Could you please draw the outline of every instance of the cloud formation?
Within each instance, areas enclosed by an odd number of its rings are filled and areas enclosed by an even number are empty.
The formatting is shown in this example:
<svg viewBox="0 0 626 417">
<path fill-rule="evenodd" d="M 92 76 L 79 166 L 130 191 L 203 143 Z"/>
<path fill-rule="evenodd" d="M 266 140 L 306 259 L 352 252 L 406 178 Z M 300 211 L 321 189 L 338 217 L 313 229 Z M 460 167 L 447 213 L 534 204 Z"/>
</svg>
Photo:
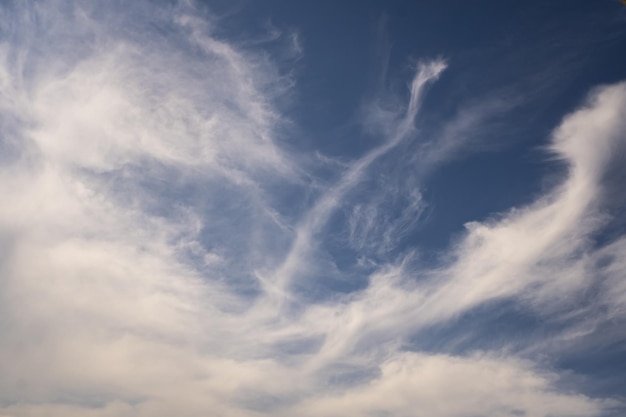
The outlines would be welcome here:
<svg viewBox="0 0 626 417">
<path fill-rule="evenodd" d="M 435 265 L 424 265 L 414 250 L 397 248 L 400 237 L 415 226 L 422 205 L 421 176 L 406 178 L 406 186 L 393 183 L 366 204 L 356 196 L 375 170 L 389 169 L 388 157 L 405 142 L 423 140 L 416 128 L 426 87 L 440 78 L 447 64 L 441 60 L 425 61 L 416 69 L 403 109 L 379 117 L 388 126 L 377 147 L 337 167 L 336 182 L 321 187 L 310 202 L 306 197 L 314 171 L 305 170 L 317 160 L 283 144 L 288 127 L 275 101 L 292 84 L 266 54 L 215 35 L 220 21 L 191 1 L 160 5 L 141 1 L 123 8 L 116 3 L 57 1 L 37 4 L 17 3 L 6 6 L 0 20 L 0 119 L 2 123 L 0 192 L 0 332 L 0 416 L 124 417 L 129 416 L 301 416 L 426 415 L 434 417 L 507 416 L 599 417 L 619 403 L 615 398 L 597 398 L 562 388 L 559 371 L 522 354 L 526 346 L 502 346 L 491 350 L 476 348 L 471 353 L 422 351 L 413 344 L 430 330 L 499 301 L 518 303 L 533 314 L 563 317 L 576 312 L 583 297 L 587 298 L 588 323 L 626 319 L 625 237 L 606 242 L 596 237 L 613 222 L 605 207 L 612 199 L 607 182 L 626 145 L 626 83 L 600 87 L 555 129 L 546 151 L 563 166 L 563 181 L 531 203 L 483 221 L 472 222 Z M 342 209 L 349 213 L 342 225 L 347 245 L 361 261 L 343 269 L 334 264 L 328 244 L 329 222 Z M 296 287 L 314 276 L 358 278 L 365 284 L 344 292 L 327 288 L 319 297 L 303 295 Z M 417 159 L 441 161 L 457 155 L 455 121 L 447 133 L 422 147 Z M 295 216 L 282 208 L 290 197 L 302 204 Z M 296 35 L 291 35 L 295 50 L 306 55 Z M 398 188 L 408 194 L 397 205 Z"/>
</svg>

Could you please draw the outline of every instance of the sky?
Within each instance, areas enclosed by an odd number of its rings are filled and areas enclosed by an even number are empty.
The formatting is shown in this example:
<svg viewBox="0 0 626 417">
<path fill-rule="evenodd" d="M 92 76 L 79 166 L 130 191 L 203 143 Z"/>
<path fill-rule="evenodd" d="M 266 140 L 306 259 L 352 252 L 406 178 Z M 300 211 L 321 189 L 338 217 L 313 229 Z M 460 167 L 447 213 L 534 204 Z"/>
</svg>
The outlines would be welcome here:
<svg viewBox="0 0 626 417">
<path fill-rule="evenodd" d="M 626 10 L 619 0 L 440 1 L 422 0 L 242 0 L 32 1 L 2 0 L 0 14 L 0 417 L 619 417 L 626 414 Z"/>
</svg>

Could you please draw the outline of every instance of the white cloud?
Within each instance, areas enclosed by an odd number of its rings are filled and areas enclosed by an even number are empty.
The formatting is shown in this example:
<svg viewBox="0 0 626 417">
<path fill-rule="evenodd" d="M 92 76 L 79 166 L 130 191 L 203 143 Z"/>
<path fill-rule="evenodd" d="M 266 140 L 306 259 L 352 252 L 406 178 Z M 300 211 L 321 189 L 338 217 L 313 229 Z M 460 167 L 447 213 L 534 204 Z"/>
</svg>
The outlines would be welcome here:
<svg viewBox="0 0 626 417">
<path fill-rule="evenodd" d="M 325 225 L 333 211 L 337 209 L 343 198 L 356 186 L 362 181 L 372 163 L 396 147 L 403 141 L 409 138 L 414 130 L 417 115 L 425 89 L 428 84 L 437 80 L 446 67 L 445 62 L 438 60 L 420 64 L 411 84 L 409 103 L 403 117 L 396 121 L 398 125 L 381 144 L 350 165 L 335 185 L 326 190 L 305 215 L 303 220 L 296 230 L 296 236 L 290 251 L 281 266 L 276 270 L 272 272 L 274 283 L 279 289 L 279 293 L 283 293 L 285 289 L 299 272 L 306 268 L 304 260 L 314 244 L 315 234 L 320 232 Z"/>
<path fill-rule="evenodd" d="M 599 91 L 591 98 L 588 106 L 568 117 L 556 132 L 554 148 L 570 167 L 565 181 L 555 189 L 528 206 L 513 210 L 499 219 L 468 224 L 467 233 L 448 256 L 449 262 L 441 268 L 413 271 L 405 266 L 390 269 L 373 276 L 369 287 L 357 296 L 351 295 L 347 304 L 340 309 L 341 322 L 357 323 L 361 330 L 354 335 L 342 326 L 337 329 L 337 338 L 356 344 L 360 333 L 379 327 L 385 328 L 387 332 L 401 334 L 450 320 L 471 309 L 491 301 L 511 297 L 518 297 L 540 308 L 555 308 L 557 303 L 571 303 L 571 296 L 592 284 L 595 279 L 594 271 L 588 270 L 586 258 L 595 256 L 589 237 L 608 221 L 602 210 L 602 167 L 610 162 L 612 146 L 623 140 L 624 85 L 620 84 Z M 593 131 L 571 128 L 576 125 L 585 126 L 597 119 L 603 120 Z M 571 153 L 584 144 L 585 152 Z M 337 314 L 333 307 L 328 315 Z M 331 318 L 312 320 L 325 322 Z"/>
<path fill-rule="evenodd" d="M 477 355 L 464 358 L 458 358 L 441 355 L 401 354 L 381 365 L 380 376 L 354 389 L 307 401 L 301 408 L 294 411 L 300 415 L 311 416 L 349 416 L 380 415 L 409 416 L 418 415 L 456 417 L 475 415 L 499 417 L 520 415 L 534 417 L 553 415 L 558 416 L 583 416 L 598 415 L 606 404 L 580 396 L 565 395 L 554 392 L 550 387 L 555 376 L 536 371 L 525 362 Z"/>
<path fill-rule="evenodd" d="M 539 309 L 556 295 L 570 294 L 590 284 L 589 264 L 572 263 L 572 257 L 609 260 L 596 269 L 605 275 L 603 300 L 615 315 L 624 314 L 623 245 L 621 239 L 595 252 L 588 236 L 607 221 L 601 209 L 603 172 L 615 145 L 624 141 L 625 88 L 622 84 L 598 90 L 586 107 L 568 117 L 556 132 L 551 150 L 570 167 L 564 183 L 531 205 L 507 213 L 497 220 L 471 224 L 443 267 L 414 269 L 418 263 L 410 255 L 379 266 L 365 289 L 310 305 L 299 305 L 289 286 L 309 264 L 320 263 L 312 249 L 332 214 L 365 178 L 372 164 L 412 135 L 425 86 L 438 78 L 446 65 L 440 61 L 425 63 L 416 71 L 405 112 L 382 144 L 347 166 L 337 183 L 327 188 L 293 225 L 272 205 L 283 196 L 268 191 L 272 186 L 301 187 L 299 169 L 293 161 L 307 156 L 289 154 L 279 144 L 282 120 L 272 101 L 288 84 L 267 58 L 217 38 L 211 30 L 220 23 L 185 1 L 166 11 L 148 2 L 121 11 L 94 3 L 59 2 L 12 6 L 19 25 L 2 16 L 2 31 L 11 33 L 0 49 L 0 113 L 13 121 L 11 136 L 0 139 L 19 150 L 0 170 L 0 249 L 0 413 L 9 416 L 204 416 L 208 413 L 227 416 L 295 415 L 316 416 L 379 414 L 412 415 L 416 409 L 435 417 L 479 415 L 597 416 L 609 402 L 557 390 L 558 375 L 538 370 L 535 364 L 500 353 L 456 356 L 403 351 L 405 340 L 422 329 L 447 321 L 493 299 L 517 296 Z M 421 195 L 414 190 L 404 215 L 380 222 L 392 230 L 389 241 L 401 236 L 421 207 Z M 379 230 L 380 211 L 354 220 L 353 241 L 357 247 Z M 264 287 L 239 284 L 257 274 L 265 280 Z M 276 309 L 275 300 L 293 300 L 296 307 Z M 378 211 L 384 200 L 369 207 Z"/>
</svg>

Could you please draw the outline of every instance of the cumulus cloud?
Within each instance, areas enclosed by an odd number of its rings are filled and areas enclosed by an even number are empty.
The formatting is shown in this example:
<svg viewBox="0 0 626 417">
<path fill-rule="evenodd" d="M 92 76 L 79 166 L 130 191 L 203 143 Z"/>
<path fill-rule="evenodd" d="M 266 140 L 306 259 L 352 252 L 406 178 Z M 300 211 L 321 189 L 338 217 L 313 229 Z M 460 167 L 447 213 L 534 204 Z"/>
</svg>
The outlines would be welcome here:
<svg viewBox="0 0 626 417">
<path fill-rule="evenodd" d="M 560 374 L 504 350 L 459 355 L 414 351 L 408 339 L 497 299 L 517 299 L 532 311 L 565 310 L 574 296 L 602 279 L 596 302 L 609 307 L 611 317 L 624 317 L 624 238 L 596 246 L 591 238 L 612 220 L 604 208 L 606 171 L 625 140 L 626 87 L 621 83 L 594 91 L 586 105 L 567 117 L 554 132 L 549 151 L 567 166 L 564 181 L 531 204 L 486 221 L 467 224 L 467 231 L 436 266 L 422 266 L 411 250 L 393 258 L 384 256 L 414 224 L 423 203 L 418 185 L 408 187 L 404 211 L 393 217 L 384 217 L 395 191 L 371 204 L 355 205 L 351 196 L 367 179 L 375 164 L 415 135 L 425 88 L 437 80 L 447 66 L 442 60 L 426 61 L 417 68 L 402 111 L 390 114 L 395 124 L 371 151 L 338 167 L 338 181 L 320 189 L 317 199 L 293 216 L 280 212 L 286 196 L 305 194 L 309 176 L 297 162 L 309 158 L 281 145 L 287 128 L 275 101 L 292 84 L 266 55 L 215 35 L 219 21 L 191 1 L 160 5 L 140 1 L 122 9 L 113 3 L 56 1 L 36 4 L 10 3 L 1 16 L 0 109 L 2 125 L 0 187 L 0 315 L 0 416 L 25 416 L 256 416 L 413 415 L 417 412 L 436 417 L 491 416 L 597 416 L 615 402 L 559 390 Z M 333 214 L 350 206 L 353 214 L 347 220 L 351 248 L 379 253 L 369 271 L 355 269 L 368 283 L 361 289 L 313 299 L 301 297 L 293 288 L 314 266 L 323 265 L 324 233 Z M 293 31 L 293 50 L 306 54 Z M 372 249 L 369 242 L 380 235 L 386 238 Z M 445 139 L 437 155 L 448 152 Z"/>
</svg>

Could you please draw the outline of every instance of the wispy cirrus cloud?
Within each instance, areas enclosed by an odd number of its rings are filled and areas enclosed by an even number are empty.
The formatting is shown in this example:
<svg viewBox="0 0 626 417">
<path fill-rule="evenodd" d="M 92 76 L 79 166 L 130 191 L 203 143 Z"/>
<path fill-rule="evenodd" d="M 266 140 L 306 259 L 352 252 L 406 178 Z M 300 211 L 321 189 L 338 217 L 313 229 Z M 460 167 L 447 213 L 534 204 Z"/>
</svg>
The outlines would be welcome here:
<svg viewBox="0 0 626 417">
<path fill-rule="evenodd" d="M 376 148 L 339 166 L 336 182 L 320 189 L 315 201 L 284 217 L 279 209 L 286 198 L 306 194 L 308 173 L 297 162 L 316 160 L 280 144 L 287 129 L 274 100 L 291 85 L 266 55 L 217 37 L 212 29 L 221 22 L 189 1 L 162 5 L 140 2 L 122 9 L 119 5 L 61 1 L 52 3 L 7 5 L 3 13 L 0 75 L 2 148 L 13 150 L 1 163 L 0 192 L 7 203 L 0 205 L 0 330 L 0 413 L 9 416 L 156 416 L 217 414 L 228 416 L 293 415 L 316 416 L 379 414 L 412 415 L 416 409 L 435 417 L 527 415 L 599 416 L 616 402 L 559 390 L 559 374 L 518 353 L 524 345 L 467 354 L 420 352 L 409 340 L 495 300 L 517 300 L 530 311 L 571 311 L 577 295 L 595 285 L 597 274 L 604 277 L 594 303 L 609 306 L 610 317 L 623 317 L 623 239 L 595 246 L 591 238 L 612 221 L 604 211 L 606 167 L 618 162 L 614 150 L 624 145 L 626 90 L 622 83 L 595 91 L 586 105 L 566 118 L 554 134 L 548 151 L 568 167 L 562 183 L 532 203 L 483 222 L 473 223 L 437 266 L 422 266 L 411 250 L 397 248 L 398 237 L 413 227 L 422 202 L 418 183 L 389 184 L 390 194 L 372 195 L 372 205 L 356 205 L 353 193 L 382 167 L 377 164 L 408 140 L 420 140 L 415 128 L 426 86 L 436 81 L 447 64 L 439 60 L 425 62 L 416 70 L 403 111 L 385 113 L 392 122 Z M 335 213 L 348 209 L 347 233 L 352 251 L 378 254 L 376 260 L 365 269 L 326 270 L 328 224 Z M 292 288 L 314 268 L 321 274 L 360 275 L 367 285 L 353 291 L 306 298 Z M 454 155 L 455 124 L 441 142 L 424 148 L 439 160 Z M 394 204 L 398 189 L 408 192 L 405 203 Z M 400 205 L 407 209 L 387 218 Z"/>
<path fill-rule="evenodd" d="M 362 181 L 367 169 L 379 158 L 384 155 L 410 136 L 413 131 L 419 107 L 425 87 L 431 82 L 437 79 L 446 66 L 444 61 L 434 61 L 420 65 L 410 87 L 410 97 L 406 112 L 397 122 L 397 129 L 393 130 L 382 144 L 372 150 L 350 165 L 342 175 L 337 183 L 325 191 L 306 214 L 302 223 L 296 230 L 296 236 L 292 247 L 289 253 L 278 270 L 271 272 L 277 281 L 278 288 L 284 289 L 304 265 L 300 265 L 313 242 L 314 234 L 322 229 L 332 213 L 337 207 L 346 194 Z"/>
</svg>

